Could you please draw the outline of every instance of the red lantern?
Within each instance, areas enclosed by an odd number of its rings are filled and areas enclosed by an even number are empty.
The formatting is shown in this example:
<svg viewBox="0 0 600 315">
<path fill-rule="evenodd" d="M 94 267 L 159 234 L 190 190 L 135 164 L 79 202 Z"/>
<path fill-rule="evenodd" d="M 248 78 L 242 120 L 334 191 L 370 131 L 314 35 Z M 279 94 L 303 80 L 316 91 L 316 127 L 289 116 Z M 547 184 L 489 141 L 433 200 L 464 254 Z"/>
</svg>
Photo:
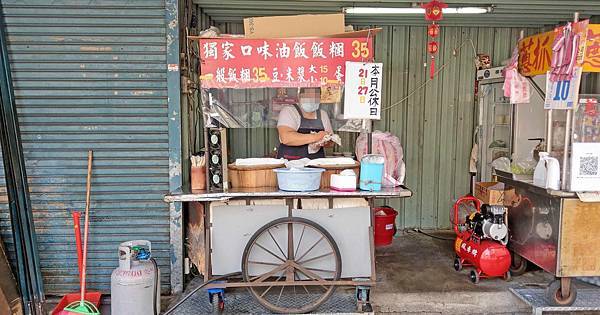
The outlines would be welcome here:
<svg viewBox="0 0 600 315">
<path fill-rule="evenodd" d="M 438 51 L 438 43 L 435 41 L 430 41 L 427 46 L 429 54 L 436 54 Z"/>
<path fill-rule="evenodd" d="M 443 18 L 442 13 L 443 15 L 443 8 L 446 8 L 447 6 L 444 2 L 436 0 L 433 0 L 428 3 L 421 6 L 425 9 L 425 16 L 426 20 L 431 21 L 438 21 L 442 19 Z"/>
<path fill-rule="evenodd" d="M 429 25 L 428 26 L 427 31 L 428 29 L 428 35 L 433 38 L 437 37 L 439 34 L 440 30 L 438 25 L 434 23 Z"/>
<path fill-rule="evenodd" d="M 433 0 L 428 3 L 421 6 L 425 9 L 425 19 L 428 21 L 432 21 L 432 24 L 428 25 L 427 32 L 428 36 L 434 39 L 439 35 L 440 31 L 439 26 L 434 22 L 443 19 L 443 9 L 447 7 L 447 6 L 443 1 Z M 435 55 L 439 49 L 438 43 L 434 40 L 432 40 L 427 43 L 427 49 L 429 54 L 431 58 L 430 71 L 430 79 L 433 79 L 435 72 Z"/>
</svg>

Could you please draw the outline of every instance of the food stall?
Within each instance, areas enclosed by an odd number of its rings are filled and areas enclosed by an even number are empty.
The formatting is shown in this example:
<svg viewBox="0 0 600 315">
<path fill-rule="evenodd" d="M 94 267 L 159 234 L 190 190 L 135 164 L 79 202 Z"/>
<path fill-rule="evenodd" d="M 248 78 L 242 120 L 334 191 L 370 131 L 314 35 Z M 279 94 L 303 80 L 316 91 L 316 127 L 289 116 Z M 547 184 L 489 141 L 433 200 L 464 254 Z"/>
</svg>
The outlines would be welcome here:
<svg viewBox="0 0 600 315">
<path fill-rule="evenodd" d="M 600 26 L 576 21 L 556 30 L 520 39 L 519 45 L 518 68 L 520 74 L 527 77 L 542 76 L 546 81 L 545 93 L 542 92 L 545 115 L 533 115 L 521 119 L 523 123 L 530 125 L 545 125 L 547 129 L 535 131 L 546 140 L 545 148 L 534 163 L 535 170 L 527 174 L 516 174 L 517 164 L 521 163 L 514 158 L 509 169 L 498 168 L 494 170 L 497 181 L 505 184 L 505 203 L 508 207 L 508 221 L 510 237 L 508 246 L 513 255 L 512 275 L 524 274 L 529 261 L 558 278 L 549 284 L 546 290 L 546 301 L 555 306 L 567 306 L 573 304 L 577 297 L 577 291 L 571 280 L 575 277 L 600 276 L 600 235 L 597 231 L 600 227 L 600 170 L 598 164 L 600 156 L 600 113 L 598 84 L 583 84 L 597 81 L 600 69 L 597 64 Z M 517 132 L 511 137 L 516 144 L 536 145 L 527 139 L 530 135 L 522 136 Z M 572 53 L 567 61 L 558 57 L 567 55 L 563 49 Z M 521 107 L 533 106 L 533 103 L 515 104 Z M 531 150 L 536 152 L 541 148 L 537 146 Z M 537 80 L 529 80 L 533 87 Z M 536 47 L 540 43 L 547 43 L 542 47 Z"/>
<path fill-rule="evenodd" d="M 380 118 L 381 64 L 373 63 L 373 37 L 379 30 L 366 30 L 327 36 L 294 38 L 255 38 L 207 35 L 191 39 L 199 43 L 200 71 L 205 151 L 192 170 L 192 190 L 186 193 L 166 196 L 164 201 L 189 203 L 188 210 L 197 220 L 195 262 L 207 285 L 214 307 L 224 308 L 223 289 L 244 287 L 264 308 L 277 313 L 302 313 L 314 310 L 332 295 L 337 286 L 357 286 L 357 305 L 362 310 L 369 310 L 368 288 L 375 284 L 374 229 L 374 201 L 379 198 L 403 198 L 412 196 L 412 192 L 398 181 L 386 185 L 382 169 L 369 171 L 369 163 L 359 162 L 361 156 L 373 157 L 370 119 Z M 321 89 L 321 110 L 330 117 L 333 131 L 361 132 L 362 146 L 352 152 L 310 161 L 293 161 L 264 156 L 234 158 L 229 155 L 237 149 L 229 147 L 227 141 L 235 128 L 274 127 L 282 107 L 297 105 L 299 88 L 317 88 Z M 385 160 L 385 168 L 398 173 L 400 164 Z M 327 139 L 339 143 L 342 139 L 334 133 Z M 253 21 L 253 32 L 258 30 L 261 21 Z M 353 141 L 354 136 L 344 136 L 345 141 Z M 393 230 L 392 223 L 384 229 Z"/>
</svg>

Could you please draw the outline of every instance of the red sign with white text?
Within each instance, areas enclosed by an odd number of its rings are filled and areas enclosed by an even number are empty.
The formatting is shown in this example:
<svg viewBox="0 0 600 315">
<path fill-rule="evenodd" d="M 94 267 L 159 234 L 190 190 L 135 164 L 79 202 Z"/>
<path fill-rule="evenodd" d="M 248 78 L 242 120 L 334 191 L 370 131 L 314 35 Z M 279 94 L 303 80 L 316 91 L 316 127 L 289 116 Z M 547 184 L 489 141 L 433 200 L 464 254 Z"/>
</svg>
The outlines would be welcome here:
<svg viewBox="0 0 600 315">
<path fill-rule="evenodd" d="M 329 38 L 307 39 L 270 39 L 214 38 L 212 39 L 199 39 L 201 65 L 200 63 L 201 84 L 202 88 L 240 88 L 289 87 L 316 87 L 324 85 L 344 84 L 345 61 L 371 61 L 373 57 L 372 38 Z"/>
</svg>

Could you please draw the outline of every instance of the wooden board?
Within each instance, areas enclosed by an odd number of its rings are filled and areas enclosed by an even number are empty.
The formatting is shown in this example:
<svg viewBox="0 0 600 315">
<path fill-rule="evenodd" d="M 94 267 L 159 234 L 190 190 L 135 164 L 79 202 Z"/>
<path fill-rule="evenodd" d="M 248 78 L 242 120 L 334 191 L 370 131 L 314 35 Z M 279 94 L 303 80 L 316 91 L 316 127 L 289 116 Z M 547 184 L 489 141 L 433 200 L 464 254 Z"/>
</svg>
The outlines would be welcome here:
<svg viewBox="0 0 600 315">
<path fill-rule="evenodd" d="M 561 229 L 559 266 L 557 274 L 561 276 L 600 276 L 600 203 L 585 203 L 575 199 L 564 199 L 562 215 L 562 225 Z"/>
</svg>

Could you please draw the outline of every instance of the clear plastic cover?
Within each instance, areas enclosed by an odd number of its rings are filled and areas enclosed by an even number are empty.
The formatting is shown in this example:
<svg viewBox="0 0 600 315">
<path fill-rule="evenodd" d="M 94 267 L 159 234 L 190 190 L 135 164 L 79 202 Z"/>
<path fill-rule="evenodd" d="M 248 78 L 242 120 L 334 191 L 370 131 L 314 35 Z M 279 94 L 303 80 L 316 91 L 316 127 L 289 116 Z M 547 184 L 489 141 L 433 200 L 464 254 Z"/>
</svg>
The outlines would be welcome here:
<svg viewBox="0 0 600 315">
<path fill-rule="evenodd" d="M 580 97 L 579 106 L 574 114 L 573 127 L 573 143 L 600 143 L 600 97 L 591 95 L 581 95 Z"/>
<path fill-rule="evenodd" d="M 260 88 L 256 89 L 202 89 L 202 110 L 207 127 L 221 126 L 229 128 L 276 128 L 279 113 L 284 106 L 290 106 L 298 103 L 298 96 L 299 88 Z M 329 85 L 321 87 L 321 100 L 320 109 L 327 112 L 334 131 L 360 132 L 362 127 L 362 120 L 343 120 L 343 85 L 336 86 Z"/>
</svg>

